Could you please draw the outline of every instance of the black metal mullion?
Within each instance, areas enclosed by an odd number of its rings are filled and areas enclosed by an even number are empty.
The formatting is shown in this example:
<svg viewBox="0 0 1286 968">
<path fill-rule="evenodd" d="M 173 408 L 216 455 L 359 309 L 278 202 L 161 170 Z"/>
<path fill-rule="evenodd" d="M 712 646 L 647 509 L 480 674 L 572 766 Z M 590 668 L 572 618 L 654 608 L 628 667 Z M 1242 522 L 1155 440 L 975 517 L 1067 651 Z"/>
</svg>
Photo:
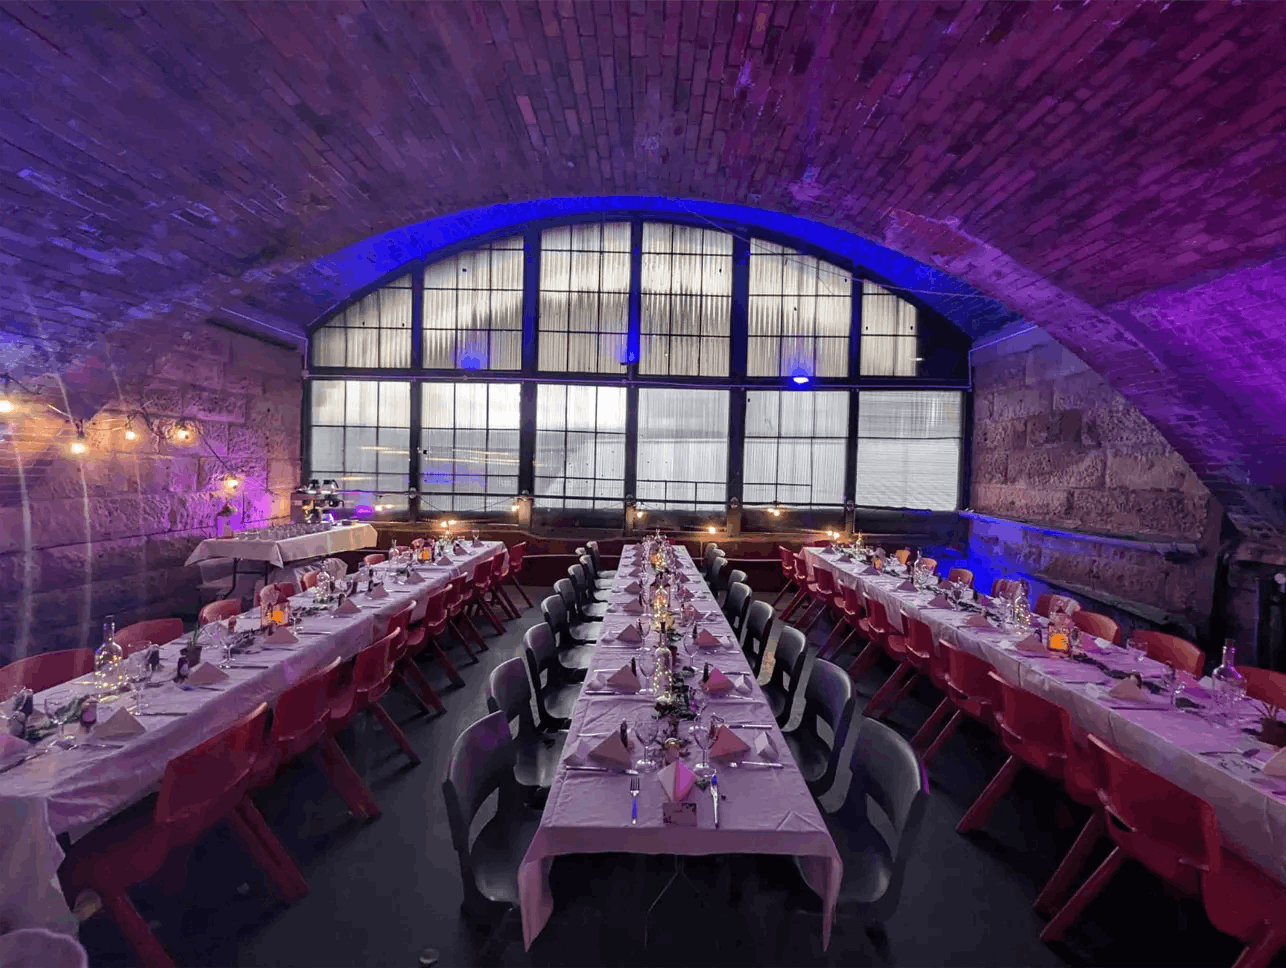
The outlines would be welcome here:
<svg viewBox="0 0 1286 968">
<path fill-rule="evenodd" d="M 856 501 L 857 494 L 856 485 L 857 456 L 860 400 L 860 391 L 853 389 L 849 391 L 849 411 L 846 454 L 844 492 L 846 501 Z"/>
</svg>

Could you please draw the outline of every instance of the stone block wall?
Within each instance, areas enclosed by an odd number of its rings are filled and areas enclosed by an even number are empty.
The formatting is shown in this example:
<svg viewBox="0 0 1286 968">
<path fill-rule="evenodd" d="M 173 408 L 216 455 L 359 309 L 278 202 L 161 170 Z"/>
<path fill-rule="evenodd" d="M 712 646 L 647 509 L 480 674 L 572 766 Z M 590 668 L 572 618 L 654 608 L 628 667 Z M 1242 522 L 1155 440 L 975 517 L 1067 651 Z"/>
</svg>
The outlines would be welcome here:
<svg viewBox="0 0 1286 968">
<path fill-rule="evenodd" d="M 199 606 L 200 571 L 183 563 L 201 538 L 225 529 L 283 520 L 289 517 L 289 493 L 299 481 L 301 362 L 299 353 L 206 324 L 175 327 L 139 324 L 104 341 L 93 363 L 78 362 L 67 371 L 22 378 L 22 385 L 9 388 L 15 406 L 0 442 L 0 663 L 38 652 L 96 644 L 104 615 L 115 614 L 118 624 L 171 614 L 193 619 Z M 83 428 L 84 455 L 72 453 L 78 425 Z"/>
<path fill-rule="evenodd" d="M 1069 351 L 1036 328 L 974 351 L 974 414 L 970 507 L 977 512 L 1045 528 L 1014 528 L 975 522 L 971 534 L 971 557 L 989 562 L 997 574 L 1007 570 L 1096 590 L 1200 627 L 1208 618 L 1220 508 L 1192 470 L 1139 411 Z M 1137 539 L 1127 545 L 1092 537 Z"/>
</svg>

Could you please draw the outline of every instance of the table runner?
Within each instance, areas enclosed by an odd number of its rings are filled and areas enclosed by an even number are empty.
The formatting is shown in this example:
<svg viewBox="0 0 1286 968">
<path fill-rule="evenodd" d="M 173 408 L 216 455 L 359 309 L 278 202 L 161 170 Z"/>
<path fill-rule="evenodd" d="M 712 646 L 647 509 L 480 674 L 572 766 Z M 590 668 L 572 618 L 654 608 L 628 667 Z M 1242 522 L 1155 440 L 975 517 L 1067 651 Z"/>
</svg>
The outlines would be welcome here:
<svg viewBox="0 0 1286 968">
<path fill-rule="evenodd" d="M 698 826 L 662 825 L 662 796 L 654 775 L 641 776 L 637 826 L 630 825 L 629 777 L 617 774 L 556 772 L 538 830 L 520 866 L 518 876 L 524 943 L 528 948 L 547 922 L 553 908 L 548 876 L 554 855 L 607 852 L 690 855 L 769 853 L 797 855 L 807 883 L 823 898 L 822 943 L 828 945 L 843 865 L 828 829 L 776 725 L 770 733 L 784 768 L 730 768 L 714 760 L 721 794 L 719 829 L 714 829 L 710 793 L 694 789 L 689 798 L 697 804 Z M 639 617 L 621 612 L 624 604 L 637 596 L 622 592 L 642 558 L 640 546 L 634 544 L 623 551 L 588 679 L 601 671 L 614 672 L 638 653 L 636 645 L 615 642 L 614 636 Z M 566 750 L 574 750 L 580 737 L 608 733 L 626 719 L 632 723 L 651 708 L 651 699 L 627 695 L 589 695 L 582 692 L 574 707 Z M 711 666 L 750 675 L 749 665 L 728 624 L 685 550 L 678 548 L 681 572 L 689 577 L 694 607 L 711 615 L 701 623 L 731 647 L 709 652 Z M 750 695 L 712 700 L 706 709 L 731 722 L 775 723 L 771 710 L 757 684 Z"/>
<path fill-rule="evenodd" d="M 288 562 L 326 556 L 345 551 L 374 548 L 379 534 L 369 523 L 350 526 L 338 526 L 325 531 L 274 540 L 242 537 L 208 538 L 200 542 L 184 564 L 192 565 L 206 559 L 227 558 L 267 562 L 282 568 Z"/>
<path fill-rule="evenodd" d="M 1227 845 L 1278 878 L 1286 882 L 1286 778 L 1266 777 L 1236 757 L 1200 756 L 1200 752 L 1251 747 L 1255 742 L 1241 730 L 1253 717 L 1243 717 L 1231 726 L 1218 726 L 1191 712 L 1174 709 L 1161 697 L 1130 704 L 1103 699 L 1102 677 L 1092 666 L 1051 656 L 1018 653 L 1014 647 L 1021 635 L 962 627 L 970 613 L 926 607 L 934 593 L 898 591 L 905 577 L 856 573 L 866 565 L 810 547 L 804 551 L 810 568 L 821 566 L 831 571 L 839 582 L 858 588 L 885 605 L 891 624 L 905 629 L 902 613 L 910 613 L 927 624 L 934 636 L 974 653 L 989 662 L 1002 677 L 1067 709 L 1076 725 L 1103 738 L 1131 759 L 1210 803 L 1216 811 Z M 1150 658 L 1137 660 L 1126 650 L 1088 636 L 1099 650 L 1093 657 L 1111 668 L 1156 676 L 1165 668 Z"/>
<path fill-rule="evenodd" d="M 52 750 L 0 774 L 0 917 L 19 927 L 43 927 L 75 933 L 76 926 L 57 888 L 56 872 L 64 856 L 54 837 L 65 832 L 75 839 L 154 790 L 170 760 L 222 731 L 263 702 L 270 702 L 312 670 L 339 656 L 348 658 L 373 641 L 376 631 L 411 600 L 422 616 L 428 596 L 458 575 L 471 574 L 478 563 L 506 551 L 501 542 L 484 542 L 476 546 L 465 544 L 465 553 L 451 566 L 423 566 L 417 569 L 425 581 L 412 585 L 385 584 L 389 597 L 371 601 L 365 593 L 353 597 L 362 609 L 359 615 L 336 617 L 328 615 L 306 619 L 297 645 L 239 656 L 221 688 L 181 690 L 172 681 L 147 691 L 142 735 L 126 740 L 122 749 Z M 163 678 L 171 678 L 178 653 L 190 635 L 162 646 Z M 102 720 L 127 700 L 123 697 L 99 707 Z M 56 686 L 48 692 L 74 693 L 83 679 Z M 241 616 L 243 627 L 259 625 L 258 609 Z M 217 663 L 222 656 L 205 646 L 203 659 Z M 146 712 L 184 712 L 182 716 L 146 716 Z M 311 601 L 311 592 L 294 598 L 299 605 Z M 41 710 L 43 693 L 36 695 L 35 706 Z"/>
</svg>

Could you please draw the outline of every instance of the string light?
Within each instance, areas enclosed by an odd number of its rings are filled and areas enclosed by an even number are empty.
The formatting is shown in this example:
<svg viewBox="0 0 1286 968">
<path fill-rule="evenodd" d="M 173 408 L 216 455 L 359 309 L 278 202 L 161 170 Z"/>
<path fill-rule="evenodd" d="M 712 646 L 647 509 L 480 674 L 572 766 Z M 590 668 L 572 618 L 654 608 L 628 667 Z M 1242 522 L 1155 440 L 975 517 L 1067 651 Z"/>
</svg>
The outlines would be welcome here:
<svg viewBox="0 0 1286 968">
<path fill-rule="evenodd" d="M 510 512 L 515 513 L 519 510 L 519 504 L 514 504 L 510 506 Z"/>
<path fill-rule="evenodd" d="M 712 525 L 707 528 L 708 533 L 713 534 L 717 534 L 717 528 Z"/>
<path fill-rule="evenodd" d="M 0 394 L 0 414 L 7 414 L 12 413 L 14 409 L 14 405 L 7 395 L 7 393 Z"/>
<path fill-rule="evenodd" d="M 125 439 L 129 441 L 133 441 L 137 439 L 138 435 L 136 431 L 132 428 L 128 428 L 124 433 Z"/>
<path fill-rule="evenodd" d="M 223 484 L 224 488 L 229 491 L 235 491 L 240 486 L 241 482 L 235 475 L 229 475 L 224 479 Z"/>
<path fill-rule="evenodd" d="M 74 455 L 82 455 L 88 452 L 88 446 L 83 429 L 77 432 L 76 438 L 72 440 L 69 446 L 70 452 Z"/>
<path fill-rule="evenodd" d="M 769 508 L 769 513 L 778 518 L 781 514 L 781 509 L 777 507 Z"/>
<path fill-rule="evenodd" d="M 177 425 L 174 431 L 174 438 L 180 441 L 186 441 L 190 439 L 192 431 L 185 425 Z"/>
</svg>

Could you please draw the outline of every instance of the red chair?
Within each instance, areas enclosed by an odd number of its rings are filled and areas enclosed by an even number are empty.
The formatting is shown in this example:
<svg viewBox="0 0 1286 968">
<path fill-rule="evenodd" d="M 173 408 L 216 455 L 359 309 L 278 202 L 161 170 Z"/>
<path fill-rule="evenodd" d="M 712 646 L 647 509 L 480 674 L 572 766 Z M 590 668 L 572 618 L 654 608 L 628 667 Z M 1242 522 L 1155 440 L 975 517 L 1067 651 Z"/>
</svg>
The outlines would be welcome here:
<svg viewBox="0 0 1286 968">
<path fill-rule="evenodd" d="M 319 570 L 305 572 L 301 579 L 301 586 L 303 590 L 310 590 L 314 588 L 318 582 L 321 571 Z"/>
<path fill-rule="evenodd" d="M 268 740 L 267 753 L 256 765 L 252 782 L 253 790 L 269 784 L 281 766 L 306 753 L 311 753 L 317 766 L 324 772 L 353 815 L 361 819 L 376 819 L 381 813 L 379 806 L 370 790 L 339 747 L 329 729 L 333 702 L 341 688 L 341 659 L 337 657 L 328 664 L 297 683 L 278 697 Z"/>
<path fill-rule="evenodd" d="M 500 584 L 499 576 L 505 564 L 503 555 L 496 555 L 479 564 L 474 575 L 474 582 L 478 587 L 481 598 L 491 606 L 498 606 L 507 618 L 517 619 L 520 615 L 519 610 L 504 592 Z"/>
<path fill-rule="evenodd" d="M 920 568 L 929 575 L 936 575 L 938 563 L 937 560 L 929 557 L 922 557 L 916 561 L 916 567 Z"/>
<path fill-rule="evenodd" d="M 1147 655 L 1158 661 L 1170 664 L 1178 671 L 1186 672 L 1197 677 L 1201 676 L 1205 663 L 1205 657 L 1202 651 L 1194 644 L 1182 638 L 1155 631 L 1134 631 L 1130 637 L 1141 642 Z"/>
<path fill-rule="evenodd" d="M 808 587 L 811 580 L 806 558 L 802 551 L 793 556 L 794 583 L 798 590 L 781 614 L 780 619 L 785 622 L 796 608 L 809 599 Z"/>
<path fill-rule="evenodd" d="M 295 584 L 291 582 L 281 582 L 277 583 L 272 583 L 271 586 L 276 588 L 280 598 L 286 598 L 293 597 L 297 592 Z"/>
<path fill-rule="evenodd" d="M 860 635 L 858 624 L 866 613 L 860 594 L 855 586 L 839 586 L 839 592 L 834 601 L 839 613 L 839 618 L 832 632 L 819 652 L 817 657 L 829 659 L 847 647 L 849 643 Z M 831 643 L 845 631 L 849 632 L 835 648 L 831 649 Z"/>
<path fill-rule="evenodd" d="M 273 881 L 288 902 L 308 893 L 307 882 L 247 795 L 256 762 L 265 755 L 264 732 L 268 707 L 261 705 L 241 721 L 168 762 L 154 806 L 133 808 L 112 822 L 91 832 L 72 846 L 60 872 L 65 894 L 73 900 L 82 890 L 95 890 L 147 968 L 170 968 L 175 964 L 128 897 L 127 888 L 158 873 L 171 853 L 190 846 L 221 820 L 228 822 L 234 834 Z"/>
<path fill-rule="evenodd" d="M 1033 610 L 1037 614 L 1048 618 L 1056 608 L 1060 608 L 1070 616 L 1074 612 L 1080 608 L 1079 602 L 1068 596 L 1059 595 L 1046 591 L 1039 596 Z"/>
<path fill-rule="evenodd" d="M 497 633 L 503 636 L 505 628 L 485 601 L 485 594 L 489 587 L 491 564 L 490 560 L 478 562 L 473 572 L 466 580 L 464 607 L 463 615 L 477 615 L 481 612 L 490 620 Z"/>
<path fill-rule="evenodd" d="M 94 670 L 94 649 L 72 649 L 39 654 L 20 659 L 0 668 L 0 699 L 7 698 L 19 689 L 24 687 L 39 692 L 89 673 Z"/>
<path fill-rule="evenodd" d="M 883 637 L 883 648 L 885 653 L 897 663 L 894 670 L 868 702 L 863 711 L 864 716 L 883 719 L 890 712 L 898 697 L 904 694 L 901 690 L 909 685 L 908 676 L 914 677 L 915 668 L 909 648 L 910 633 L 905 634 L 894 631 L 888 622 L 886 609 L 886 632 Z"/>
<path fill-rule="evenodd" d="M 391 632 L 362 650 L 355 656 L 351 679 L 339 688 L 331 703 L 330 732 L 332 736 L 344 729 L 363 711 L 371 712 L 416 766 L 422 761 L 406 736 L 379 701 L 387 693 L 394 674 L 395 654 L 405 639 L 404 629 L 396 626 Z"/>
<path fill-rule="evenodd" d="M 224 599 L 208 603 L 202 607 L 198 615 L 198 625 L 203 627 L 214 622 L 221 621 L 240 615 L 243 611 L 240 599 Z"/>
<path fill-rule="evenodd" d="M 860 636 L 866 640 L 867 644 L 847 668 L 848 675 L 856 682 L 871 669 L 885 647 L 885 641 L 891 630 L 883 603 L 866 594 L 865 599 L 866 617 L 859 620 L 858 629 Z"/>
<path fill-rule="evenodd" d="M 376 553 L 365 556 L 363 560 L 364 564 L 369 567 L 373 567 L 377 565 L 382 564 L 387 560 L 385 555 Z"/>
<path fill-rule="evenodd" d="M 504 589 L 504 583 L 511 578 L 512 573 L 507 550 L 502 549 L 493 559 L 492 588 L 493 597 L 498 597 L 512 618 L 518 618 L 521 614 L 515 603 Z M 522 597 L 526 598 L 525 591 Z M 531 603 L 527 601 L 530 608 Z"/>
<path fill-rule="evenodd" d="M 904 613 L 907 630 L 904 636 L 889 635 L 889 654 L 899 658 L 900 664 L 899 668 L 904 678 L 900 687 L 889 685 L 895 681 L 893 676 L 870 702 L 874 705 L 882 692 L 896 688 L 896 693 L 889 698 L 883 710 L 875 714 L 880 719 L 886 719 L 897 705 L 906 697 L 919 679 L 932 674 L 935 658 L 933 636 L 928 626 L 922 621 L 908 613 Z M 896 637 L 901 639 L 895 651 L 893 641 Z"/>
<path fill-rule="evenodd" d="M 451 683 L 457 686 L 463 686 L 464 682 L 453 663 L 443 650 L 440 640 L 447 628 L 447 612 L 446 601 L 449 589 L 444 587 L 428 596 L 424 617 L 418 622 L 408 626 L 405 660 L 412 663 L 426 648 L 432 648 L 434 656 Z"/>
<path fill-rule="evenodd" d="M 812 580 L 807 584 L 807 590 L 810 601 L 808 607 L 800 620 L 801 630 L 807 633 L 818 620 L 833 609 L 837 591 L 833 572 L 828 567 L 818 566 L 814 568 Z M 815 607 L 817 611 L 810 620 L 804 621 Z"/>
<path fill-rule="evenodd" d="M 183 621 L 178 618 L 164 618 L 135 623 L 116 631 L 115 640 L 122 650 L 124 656 L 128 656 L 151 644 L 166 644 L 183 636 Z"/>
<path fill-rule="evenodd" d="M 960 584 L 966 587 L 972 588 L 974 581 L 974 575 L 972 571 L 968 569 L 958 567 L 951 569 L 948 575 L 948 581 L 954 584 Z"/>
<path fill-rule="evenodd" d="M 994 714 L 1002 745 L 1011 755 L 957 824 L 957 832 L 964 833 L 983 826 L 999 801 L 1009 790 L 1022 767 L 1026 765 L 1056 780 L 1061 780 L 1066 757 L 1063 734 L 1062 711 L 1057 705 L 1011 684 L 992 671 L 988 674 L 1000 695 L 1000 707 Z"/>
<path fill-rule="evenodd" d="M 785 547 L 778 545 L 778 552 L 780 561 L 783 584 L 779 593 L 772 603 L 775 609 L 781 599 L 791 587 L 796 585 L 794 553 Z"/>
<path fill-rule="evenodd" d="M 1203 874 L 1218 872 L 1221 858 L 1220 832 L 1213 808 L 1203 800 L 1123 756 L 1092 734 L 1089 743 L 1099 762 L 1104 784 L 1098 795 L 1105 811 L 1107 832 L 1114 845 L 1110 855 L 1054 916 L 1041 933 L 1042 942 L 1059 941 L 1093 898 L 1101 892 L 1127 859 L 1134 858 L 1181 893 L 1196 896 L 1201 890 Z"/>
<path fill-rule="evenodd" d="M 912 738 L 911 743 L 916 750 L 923 749 L 954 710 L 953 706 L 947 692 L 948 661 L 946 649 L 943 643 L 931 637 L 929 644 L 930 658 L 928 664 L 928 676 L 933 685 L 943 694 L 943 698 Z M 913 637 L 910 648 L 916 652 L 920 649 L 919 641 Z"/>
<path fill-rule="evenodd" d="M 451 579 L 448 584 L 450 591 L 447 600 L 449 625 L 458 638 L 464 643 L 468 651 L 467 639 L 471 638 L 482 651 L 488 651 L 489 648 L 480 632 L 469 617 L 467 610 L 471 597 L 471 592 L 468 575 L 460 575 Z"/>
<path fill-rule="evenodd" d="M 1202 874 L 1202 893 L 1208 917 L 1216 929 L 1240 939 L 1246 946 L 1232 968 L 1266 968 L 1286 940 L 1286 888 L 1253 865 L 1225 849 L 1218 870 Z"/>
<path fill-rule="evenodd" d="M 1073 623 L 1081 631 L 1113 643 L 1119 644 L 1120 631 L 1117 623 L 1108 617 L 1100 614 L 1079 609 L 1071 615 Z"/>
<path fill-rule="evenodd" d="M 991 668 L 987 662 L 964 650 L 939 640 L 939 649 L 945 652 L 947 667 L 945 681 L 947 698 L 955 711 L 951 718 L 921 756 L 921 762 L 927 763 L 955 731 L 964 717 L 968 716 L 988 726 L 994 725 L 994 711 L 999 704 L 997 690 L 990 676 Z"/>
<path fill-rule="evenodd" d="M 509 548 L 506 563 L 499 578 L 501 582 L 508 580 L 519 593 L 528 607 L 532 607 L 533 603 L 517 579 L 522 570 L 527 546 L 526 542 L 519 542 Z"/>
<path fill-rule="evenodd" d="M 1278 709 L 1286 708 L 1286 674 L 1251 666 L 1238 666 L 1245 680 L 1247 697 Z M 4 690 L 0 688 L 0 696 Z M 2 676 L 4 670 L 0 670 Z"/>
<path fill-rule="evenodd" d="M 393 674 L 412 695 L 426 712 L 445 712 L 445 707 L 434 689 L 416 665 L 407 659 L 409 622 L 415 606 L 413 602 L 389 619 L 385 634 L 401 633 L 398 641 L 390 648 L 390 660 Z"/>
</svg>

